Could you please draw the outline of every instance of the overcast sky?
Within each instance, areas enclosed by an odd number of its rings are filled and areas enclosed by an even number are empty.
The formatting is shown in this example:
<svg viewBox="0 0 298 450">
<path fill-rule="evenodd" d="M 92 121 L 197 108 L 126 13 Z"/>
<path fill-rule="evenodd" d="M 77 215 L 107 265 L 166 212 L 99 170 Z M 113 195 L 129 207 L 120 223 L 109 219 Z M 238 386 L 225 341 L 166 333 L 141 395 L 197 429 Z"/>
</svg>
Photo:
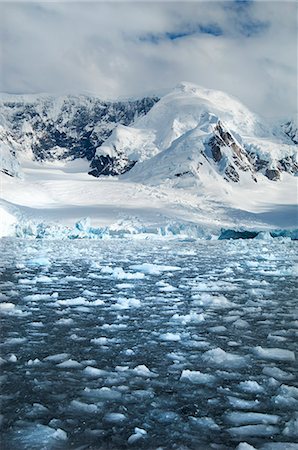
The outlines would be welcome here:
<svg viewBox="0 0 298 450">
<path fill-rule="evenodd" d="M 93 93 L 104 98 L 115 98 L 119 96 L 131 96 L 173 87 L 180 81 L 191 81 L 210 88 L 220 89 L 237 97 L 253 110 L 267 116 L 294 116 L 297 104 L 297 1 L 224 1 L 218 2 L 210 1 L 182 2 L 85 2 L 1 2 L 1 91 L 12 93 L 35 93 L 39 92 L 62 93 Z"/>
</svg>

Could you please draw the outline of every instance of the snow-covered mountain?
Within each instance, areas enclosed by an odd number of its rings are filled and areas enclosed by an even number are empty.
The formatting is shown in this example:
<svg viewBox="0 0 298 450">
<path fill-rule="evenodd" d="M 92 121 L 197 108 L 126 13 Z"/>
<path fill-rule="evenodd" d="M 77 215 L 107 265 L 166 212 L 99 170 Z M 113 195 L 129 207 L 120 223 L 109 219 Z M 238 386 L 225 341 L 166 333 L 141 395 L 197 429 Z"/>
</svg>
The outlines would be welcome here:
<svg viewBox="0 0 298 450">
<path fill-rule="evenodd" d="M 292 121 L 280 127 L 271 127 L 263 120 L 251 112 L 238 101 L 222 92 L 205 89 L 189 83 L 181 83 L 169 94 L 164 97 L 144 116 L 136 120 L 132 126 L 119 126 L 114 129 L 111 135 L 96 152 L 95 159 L 109 158 L 110 170 L 117 174 L 129 171 L 128 177 L 134 180 L 158 183 L 167 178 L 190 176 L 200 179 L 211 177 L 215 179 L 219 177 L 227 181 L 237 182 L 250 179 L 257 183 L 260 174 L 275 181 L 280 179 L 283 171 L 294 175 L 298 172 L 296 137 L 297 132 Z"/>
<path fill-rule="evenodd" d="M 189 83 L 180 83 L 174 90 L 160 99 L 153 97 L 132 101 L 104 102 L 92 97 L 2 96 L 0 107 L 1 181 L 0 236 L 11 234 L 36 237 L 58 236 L 102 237 L 108 231 L 108 235 L 138 234 L 143 232 L 157 234 L 185 234 L 189 236 L 220 236 L 221 229 L 274 230 L 276 236 L 280 235 L 279 230 L 297 228 L 297 128 L 293 120 L 272 125 L 223 92 L 206 89 Z"/>
<path fill-rule="evenodd" d="M 13 176 L 20 172 L 18 160 L 31 159 L 38 161 L 71 160 L 79 158 L 85 158 L 90 161 L 92 160 L 97 148 L 104 142 L 117 124 L 129 125 L 139 116 L 146 114 L 158 99 L 155 97 L 136 100 L 112 102 L 106 102 L 94 97 L 86 96 L 65 96 L 61 97 L 45 95 L 4 95 L 0 99 L 0 122 L 1 170 Z M 97 175 L 96 164 L 91 167 L 92 174 Z"/>
</svg>

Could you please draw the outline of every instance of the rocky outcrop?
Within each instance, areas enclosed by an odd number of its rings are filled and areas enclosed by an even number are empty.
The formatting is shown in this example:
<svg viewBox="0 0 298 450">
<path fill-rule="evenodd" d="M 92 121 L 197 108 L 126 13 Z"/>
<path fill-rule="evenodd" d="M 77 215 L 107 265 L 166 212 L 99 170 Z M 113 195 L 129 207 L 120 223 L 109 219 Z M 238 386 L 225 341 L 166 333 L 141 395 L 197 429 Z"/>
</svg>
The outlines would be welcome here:
<svg viewBox="0 0 298 450">
<path fill-rule="evenodd" d="M 36 161 L 53 160 L 71 160 L 79 158 L 86 158 L 89 162 L 93 160 L 96 150 L 110 135 L 113 129 L 119 124 L 129 125 L 138 117 L 146 114 L 159 99 L 155 97 L 147 97 L 139 100 L 110 102 L 106 102 L 96 98 L 87 96 L 67 96 L 63 97 L 43 96 L 9 96 L 0 102 L 0 117 L 4 124 L 2 130 L 0 142 L 2 147 L 3 143 L 9 141 L 12 153 L 18 154 L 19 150 L 29 153 Z M 104 174 L 116 174 L 116 165 L 113 161 L 101 160 L 91 163 L 91 174 L 97 176 Z"/>
<path fill-rule="evenodd" d="M 213 135 L 206 143 L 207 151 L 208 156 L 208 148 L 210 148 L 213 160 L 217 164 L 222 166 L 221 170 L 224 176 L 227 181 L 238 182 L 240 179 L 238 171 L 250 172 L 251 176 L 254 181 L 257 181 L 255 175 L 255 171 L 246 151 L 243 147 L 229 131 L 225 127 L 219 120 L 214 128 Z"/>
</svg>

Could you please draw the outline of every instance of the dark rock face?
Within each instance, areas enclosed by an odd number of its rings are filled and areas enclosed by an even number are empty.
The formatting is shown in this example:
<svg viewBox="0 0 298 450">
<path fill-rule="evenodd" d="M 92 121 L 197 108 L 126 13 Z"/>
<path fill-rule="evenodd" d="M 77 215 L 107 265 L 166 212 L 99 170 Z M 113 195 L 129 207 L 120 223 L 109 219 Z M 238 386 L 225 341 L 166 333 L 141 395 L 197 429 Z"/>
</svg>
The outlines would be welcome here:
<svg viewBox="0 0 298 450">
<path fill-rule="evenodd" d="M 208 155 L 210 149 L 214 162 L 222 166 L 222 170 L 224 177 L 227 181 L 238 182 L 240 178 L 238 171 L 239 169 L 246 172 L 250 170 L 252 178 L 256 181 L 255 172 L 247 153 L 245 149 L 240 145 L 229 131 L 225 129 L 224 125 L 219 120 L 214 129 L 214 134 L 206 144 L 206 152 Z M 227 153 L 231 153 L 231 158 L 227 157 Z M 232 162 L 228 163 L 228 159 L 232 160 Z"/>
<path fill-rule="evenodd" d="M 93 97 L 83 96 L 67 96 L 65 97 L 39 97 L 25 98 L 21 101 L 4 101 L 0 107 L 0 113 L 4 116 L 6 121 L 5 132 L 13 147 L 20 147 L 33 153 L 34 159 L 40 161 L 85 158 L 90 161 L 93 159 L 97 148 L 107 139 L 117 124 L 129 125 L 139 116 L 145 115 L 159 99 L 155 97 L 151 98 L 147 97 L 139 100 L 118 102 L 105 102 Z M 106 167 L 104 161 L 102 166 Z"/>
<path fill-rule="evenodd" d="M 287 136 L 291 139 L 293 143 L 298 144 L 298 130 L 297 125 L 296 125 L 291 121 L 289 121 L 282 125 L 282 129 Z"/>
<path fill-rule="evenodd" d="M 267 169 L 266 168 L 265 175 L 269 180 L 276 181 L 280 179 L 280 171 L 277 169 Z"/>
<path fill-rule="evenodd" d="M 88 174 L 98 178 L 101 175 L 110 175 L 114 176 L 116 175 L 120 175 L 128 171 L 135 165 L 136 161 L 130 161 L 126 158 L 121 157 L 121 161 L 117 158 L 111 157 L 107 155 L 101 155 L 92 159 L 90 166 L 90 170 Z"/>
</svg>

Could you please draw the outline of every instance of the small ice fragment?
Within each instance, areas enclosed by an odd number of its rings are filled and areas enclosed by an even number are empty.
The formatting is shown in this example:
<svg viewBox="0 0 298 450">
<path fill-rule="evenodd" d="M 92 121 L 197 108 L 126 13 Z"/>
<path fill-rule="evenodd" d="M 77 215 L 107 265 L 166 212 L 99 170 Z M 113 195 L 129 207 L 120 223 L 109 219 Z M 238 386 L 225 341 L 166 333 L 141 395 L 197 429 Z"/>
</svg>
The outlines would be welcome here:
<svg viewBox="0 0 298 450">
<path fill-rule="evenodd" d="M 236 447 L 236 450 L 257 450 L 256 448 L 249 444 L 245 442 L 241 443 Z"/>
<path fill-rule="evenodd" d="M 205 319 L 203 314 L 199 314 L 193 311 L 192 311 L 188 314 L 184 315 L 174 314 L 171 319 L 173 321 L 181 322 L 182 325 L 185 325 L 191 323 L 199 323 L 204 321 Z"/>
<path fill-rule="evenodd" d="M 65 361 L 69 356 L 69 354 L 67 353 L 61 353 L 59 354 L 49 355 L 49 356 L 44 358 L 44 361 L 56 362 L 57 363 Z"/>
<path fill-rule="evenodd" d="M 93 378 L 98 378 L 103 376 L 107 374 L 108 373 L 104 370 L 96 368 L 91 366 L 87 366 L 83 371 L 83 374 L 88 377 Z"/>
<path fill-rule="evenodd" d="M 50 260 L 48 258 L 44 257 L 36 257 L 38 258 L 31 259 L 26 261 L 26 264 L 30 266 L 47 266 L 51 264 Z"/>
<path fill-rule="evenodd" d="M 48 426 L 44 425 L 38 423 L 27 427 L 22 429 L 18 429 L 13 433 L 12 437 L 12 441 L 15 445 L 14 449 L 15 448 L 30 449 L 51 449 L 56 447 L 57 441 L 62 440 L 64 441 L 67 440 L 67 435 L 65 431 L 59 428 L 56 430 Z"/>
<path fill-rule="evenodd" d="M 226 414 L 225 416 L 228 421 L 232 424 L 237 426 L 240 425 L 263 424 L 277 425 L 281 418 L 277 415 L 267 414 L 255 412 L 246 412 L 234 411 Z"/>
<path fill-rule="evenodd" d="M 296 418 L 293 418 L 286 422 L 285 427 L 282 433 L 285 436 L 296 438 L 298 438 L 298 414 L 296 414 Z"/>
<path fill-rule="evenodd" d="M 15 304 L 8 302 L 3 302 L 5 303 L 0 303 L 0 312 L 10 311 L 11 310 L 15 308 Z"/>
<path fill-rule="evenodd" d="M 93 404 L 88 404 L 77 400 L 73 400 L 70 404 L 70 409 L 81 411 L 82 413 L 93 414 L 98 412 L 98 408 L 97 405 Z"/>
<path fill-rule="evenodd" d="M 190 416 L 189 418 L 191 425 L 195 426 L 196 427 L 201 428 L 205 430 L 212 430 L 216 431 L 220 430 L 220 428 L 212 418 L 208 417 L 194 417 Z"/>
<path fill-rule="evenodd" d="M 134 433 L 128 439 L 128 444 L 132 444 L 139 440 L 139 439 L 143 438 L 147 435 L 147 431 L 143 429 L 136 427 L 135 426 Z"/>
<path fill-rule="evenodd" d="M 245 392 L 250 393 L 256 393 L 254 394 L 262 393 L 264 392 L 264 388 L 257 382 L 253 380 L 245 380 L 247 381 L 240 382 L 239 385 L 239 389 Z"/>
<path fill-rule="evenodd" d="M 216 377 L 212 375 L 200 372 L 201 371 L 193 371 L 189 370 L 185 369 L 187 370 L 183 370 L 181 375 L 180 380 L 186 380 L 191 382 L 194 384 L 203 384 L 201 385 L 207 384 L 207 385 L 215 382 L 216 381 Z"/>
<path fill-rule="evenodd" d="M 121 393 L 117 391 L 114 389 L 106 387 L 101 387 L 103 388 L 95 389 L 85 388 L 83 392 L 84 395 L 88 397 L 93 397 L 100 400 L 118 400 L 122 397 Z"/>
<path fill-rule="evenodd" d="M 151 377 L 157 377 L 158 375 L 150 371 L 146 365 L 138 365 L 132 370 L 135 374 L 139 376 L 148 378 Z"/>
<path fill-rule="evenodd" d="M 159 275 L 163 272 L 172 271 L 177 271 L 181 270 L 181 268 L 176 266 L 173 266 L 159 265 L 147 263 L 142 263 L 144 264 L 136 265 L 132 265 L 131 267 L 133 270 L 137 270 L 146 274 L 153 275 Z"/>
<path fill-rule="evenodd" d="M 235 354 L 226 352 L 220 348 L 216 348 L 208 351 L 203 354 L 202 359 L 211 366 L 220 367 L 228 369 L 240 368 L 246 366 L 247 362 L 245 357 Z"/>
<path fill-rule="evenodd" d="M 270 377 L 272 377 L 278 380 L 283 381 L 291 380 L 295 378 L 295 375 L 289 373 L 278 368 L 279 367 L 273 367 L 267 366 L 265 367 L 264 367 L 262 372 L 266 375 Z"/>
<path fill-rule="evenodd" d="M 258 357 L 262 359 L 272 360 L 279 361 L 295 361 L 295 353 L 292 351 L 284 349 L 278 348 L 264 348 L 260 346 L 258 346 L 253 349 L 254 354 Z"/>
<path fill-rule="evenodd" d="M 58 364 L 57 363 L 57 367 L 64 369 L 78 369 L 82 367 L 81 363 L 78 362 L 74 360 L 70 359 Z"/>
<path fill-rule="evenodd" d="M 89 302 L 83 297 L 76 297 L 78 298 L 62 300 L 58 300 L 57 303 L 62 306 L 75 306 L 89 304 Z"/>
<path fill-rule="evenodd" d="M 109 413 L 105 415 L 104 418 L 105 421 L 111 423 L 120 423 L 126 420 L 126 416 L 124 414 L 120 413 Z"/>
<path fill-rule="evenodd" d="M 247 436 L 266 437 L 270 437 L 274 435 L 279 433 L 279 428 L 274 426 L 262 424 L 259 424 L 255 425 L 248 425 L 237 427 L 233 427 L 226 430 L 233 436 Z"/>
<path fill-rule="evenodd" d="M 121 298 L 119 299 L 118 299 L 117 303 L 111 306 L 111 309 L 121 310 L 124 309 L 130 309 L 128 308 L 133 307 L 137 308 L 141 306 L 141 304 L 140 300 L 134 298 L 130 299 L 125 298 Z"/>
<path fill-rule="evenodd" d="M 164 341 L 171 341 L 176 342 L 181 340 L 181 337 L 179 333 L 173 333 L 167 332 L 169 333 L 162 334 L 160 335 L 160 339 Z"/>
<path fill-rule="evenodd" d="M 106 345 L 108 342 L 108 338 L 106 337 L 100 337 L 98 338 L 94 338 L 89 341 L 92 343 L 98 345 Z"/>
<path fill-rule="evenodd" d="M 11 355 L 8 359 L 9 362 L 16 362 L 17 360 L 17 359 L 16 355 L 12 354 Z"/>
</svg>

